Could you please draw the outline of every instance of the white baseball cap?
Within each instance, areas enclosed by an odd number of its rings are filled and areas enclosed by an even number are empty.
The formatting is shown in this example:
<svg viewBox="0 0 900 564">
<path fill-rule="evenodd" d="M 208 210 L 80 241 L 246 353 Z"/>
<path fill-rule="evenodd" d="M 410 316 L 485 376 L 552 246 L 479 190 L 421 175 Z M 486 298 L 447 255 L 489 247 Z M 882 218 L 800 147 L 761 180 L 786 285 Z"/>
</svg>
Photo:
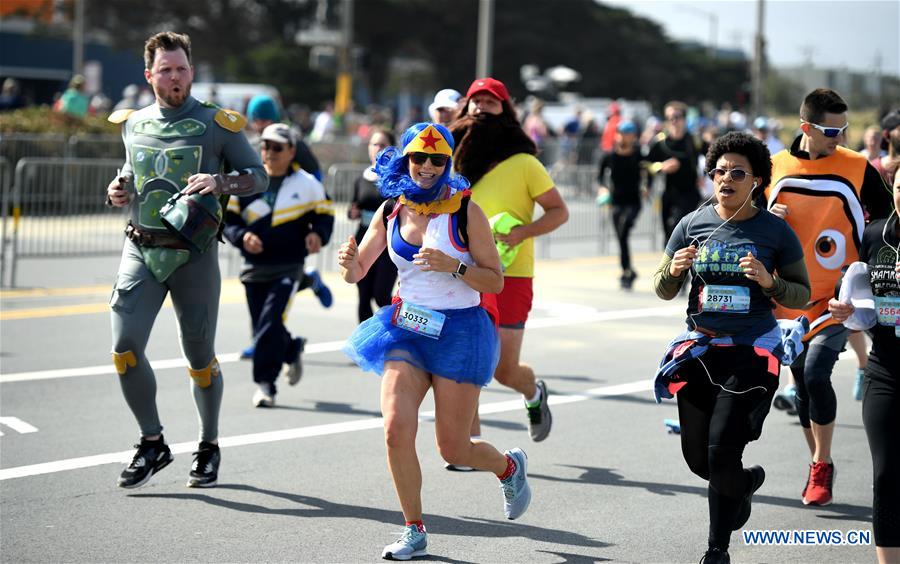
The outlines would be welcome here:
<svg viewBox="0 0 900 564">
<path fill-rule="evenodd" d="M 290 126 L 284 123 L 275 123 L 267 126 L 263 131 L 260 137 L 261 140 L 266 140 L 293 146 L 295 142 Z"/>
<path fill-rule="evenodd" d="M 432 113 L 441 108 L 448 108 L 455 109 L 457 106 L 459 101 L 462 96 L 459 92 L 453 89 L 442 89 L 436 93 L 433 101 L 429 106 L 429 112 Z"/>
</svg>

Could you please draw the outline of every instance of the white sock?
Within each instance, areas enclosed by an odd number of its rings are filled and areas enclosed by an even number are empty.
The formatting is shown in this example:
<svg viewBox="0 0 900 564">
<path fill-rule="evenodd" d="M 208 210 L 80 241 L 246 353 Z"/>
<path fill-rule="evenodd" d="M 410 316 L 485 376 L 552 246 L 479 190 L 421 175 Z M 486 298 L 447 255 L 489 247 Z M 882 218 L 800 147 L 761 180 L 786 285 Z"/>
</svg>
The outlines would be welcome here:
<svg viewBox="0 0 900 564">
<path fill-rule="evenodd" d="M 525 403 L 529 405 L 533 405 L 537 403 L 541 398 L 541 391 L 540 387 L 536 386 L 536 391 L 534 396 L 530 399 L 525 399 Z"/>
</svg>

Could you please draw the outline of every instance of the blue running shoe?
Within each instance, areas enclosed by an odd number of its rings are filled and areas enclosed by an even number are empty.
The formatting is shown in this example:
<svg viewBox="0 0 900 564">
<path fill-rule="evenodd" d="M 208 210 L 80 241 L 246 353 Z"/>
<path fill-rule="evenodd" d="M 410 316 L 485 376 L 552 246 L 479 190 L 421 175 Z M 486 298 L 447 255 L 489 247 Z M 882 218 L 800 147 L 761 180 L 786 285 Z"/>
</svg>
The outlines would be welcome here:
<svg viewBox="0 0 900 564">
<path fill-rule="evenodd" d="M 319 300 L 321 304 L 324 308 L 330 308 L 333 303 L 333 296 L 330 290 L 322 280 L 321 276 L 317 270 L 313 270 L 306 273 L 311 281 L 310 287 Z"/>
<path fill-rule="evenodd" d="M 256 344 L 254 342 L 240 352 L 240 359 L 245 360 L 252 359 L 255 352 L 255 348 Z"/>
<path fill-rule="evenodd" d="M 773 402 L 773 407 L 783 411 L 787 411 L 789 415 L 796 415 L 796 385 L 786 385 L 782 390 L 775 395 Z"/>
<path fill-rule="evenodd" d="M 858 401 L 862 400 L 863 394 L 864 369 L 858 369 L 855 378 L 853 389 L 853 398 Z"/>
<path fill-rule="evenodd" d="M 527 455 L 518 447 L 503 453 L 514 461 L 516 468 L 513 474 L 501 482 L 500 486 L 504 497 L 504 511 L 507 519 L 514 520 L 521 516 L 529 507 L 532 495 L 530 487 L 527 481 Z"/>
<path fill-rule="evenodd" d="M 388 560 L 397 560 L 402 561 L 409 560 L 414 557 L 427 556 L 427 533 L 424 528 L 420 531 L 416 524 L 410 524 L 404 528 L 402 535 L 397 541 L 385 547 L 382 553 L 382 558 Z"/>
</svg>

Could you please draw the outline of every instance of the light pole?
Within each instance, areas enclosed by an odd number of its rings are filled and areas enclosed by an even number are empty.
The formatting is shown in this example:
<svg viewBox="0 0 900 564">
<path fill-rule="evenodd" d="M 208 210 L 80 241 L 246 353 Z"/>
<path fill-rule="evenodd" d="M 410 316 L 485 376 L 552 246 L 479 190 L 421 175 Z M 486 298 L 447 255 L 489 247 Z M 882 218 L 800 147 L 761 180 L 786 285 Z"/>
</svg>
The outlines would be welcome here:
<svg viewBox="0 0 900 564">
<path fill-rule="evenodd" d="M 755 117 L 763 115 L 765 108 L 763 88 L 764 76 L 765 72 L 764 61 L 765 42 L 764 35 L 764 0 L 757 0 L 756 27 L 756 31 L 754 45 L 754 54 L 751 78 L 752 114 Z"/>
<path fill-rule="evenodd" d="M 72 63 L 73 69 L 72 74 L 82 74 L 84 69 L 84 27 L 85 11 L 84 0 L 75 0 L 74 5 L 73 40 L 73 59 Z"/>
<path fill-rule="evenodd" d="M 477 50 L 476 73 L 476 77 L 486 77 L 490 75 L 492 71 L 492 46 L 493 32 L 494 0 L 479 0 L 479 20 L 477 42 Z"/>
</svg>

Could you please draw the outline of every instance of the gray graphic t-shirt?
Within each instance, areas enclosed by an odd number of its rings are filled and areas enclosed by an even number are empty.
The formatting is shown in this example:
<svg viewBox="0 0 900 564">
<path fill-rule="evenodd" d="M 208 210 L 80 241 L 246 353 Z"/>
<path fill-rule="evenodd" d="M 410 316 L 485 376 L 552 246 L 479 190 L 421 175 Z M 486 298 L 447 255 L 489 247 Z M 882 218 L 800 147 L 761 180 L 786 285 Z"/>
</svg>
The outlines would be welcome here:
<svg viewBox="0 0 900 564">
<path fill-rule="evenodd" d="M 671 257 L 678 250 L 692 244 L 700 250 L 691 270 L 692 277 L 687 314 L 687 325 L 691 330 L 698 326 L 723 334 L 737 334 L 753 329 L 763 333 L 775 325 L 772 300 L 764 294 L 757 283 L 746 278 L 739 264 L 740 259 L 750 253 L 763 263 L 770 273 L 777 272 L 780 267 L 803 259 L 803 251 L 797 236 L 786 222 L 765 210 L 759 210 L 752 218 L 739 222 L 724 223 L 712 206 L 705 206 L 683 217 L 676 227 L 666 247 L 666 254 Z"/>
</svg>

